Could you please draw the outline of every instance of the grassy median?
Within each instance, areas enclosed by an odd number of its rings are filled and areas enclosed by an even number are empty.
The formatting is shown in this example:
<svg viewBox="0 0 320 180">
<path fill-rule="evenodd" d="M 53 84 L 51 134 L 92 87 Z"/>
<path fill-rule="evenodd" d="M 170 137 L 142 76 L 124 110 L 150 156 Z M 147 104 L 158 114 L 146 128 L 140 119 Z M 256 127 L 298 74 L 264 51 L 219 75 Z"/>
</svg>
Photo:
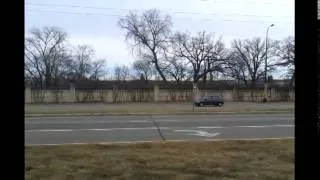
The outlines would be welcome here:
<svg viewBox="0 0 320 180">
<path fill-rule="evenodd" d="M 266 180 L 294 179 L 294 140 L 285 140 L 238 141 L 205 142 L 151 143 L 124 145 L 75 145 L 53 146 L 34 146 L 25 148 L 25 179 L 31 179 L 61 180 L 68 179 L 125 179 L 132 180 L 173 179 L 177 180 L 194 179 L 194 180 L 203 179 L 232 180 L 230 179 L 243 180 L 253 179 Z"/>
<path fill-rule="evenodd" d="M 98 104 L 25 104 L 25 112 L 27 115 L 38 114 L 79 114 L 102 113 L 119 113 L 123 114 L 140 113 L 188 113 L 192 112 L 192 104 L 188 103 L 136 103 L 114 104 L 102 104 L 96 103 Z M 241 113 L 265 111 L 277 112 L 282 111 L 294 111 L 294 103 L 269 103 L 265 104 L 261 103 L 237 102 L 228 102 L 222 107 L 195 107 L 195 112 L 237 112 Z"/>
</svg>

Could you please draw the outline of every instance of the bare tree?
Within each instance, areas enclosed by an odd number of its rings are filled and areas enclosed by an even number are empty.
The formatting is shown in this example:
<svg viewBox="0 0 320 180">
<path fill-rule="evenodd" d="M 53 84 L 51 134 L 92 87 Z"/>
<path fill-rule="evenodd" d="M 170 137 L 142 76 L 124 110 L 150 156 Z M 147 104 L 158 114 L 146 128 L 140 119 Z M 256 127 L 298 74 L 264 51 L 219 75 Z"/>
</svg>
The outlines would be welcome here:
<svg viewBox="0 0 320 180">
<path fill-rule="evenodd" d="M 224 45 L 221 40 L 222 39 L 214 40 L 213 34 L 206 34 L 204 30 L 203 32 L 199 32 L 197 36 L 193 37 L 186 33 L 176 33 L 171 40 L 173 52 L 175 53 L 175 56 L 186 60 L 191 67 L 192 71 L 193 87 L 193 102 L 199 98 L 199 93 L 198 84 L 199 80 L 210 72 L 222 71 L 222 66 L 224 59 L 223 60 L 224 49 Z M 194 102 L 193 105 L 193 111 L 194 109 Z"/>
<path fill-rule="evenodd" d="M 265 59 L 266 53 L 265 42 L 258 38 L 254 38 L 251 40 L 234 40 L 232 44 L 232 50 L 233 56 L 230 60 L 228 65 L 234 65 L 233 70 L 236 74 L 237 78 L 247 83 L 249 79 L 251 82 L 251 87 L 255 87 L 258 80 L 263 79 L 265 70 Z M 275 53 L 276 42 L 270 42 L 268 48 L 268 60 L 267 62 L 268 72 L 272 71 L 272 61 L 274 61 Z"/>
<path fill-rule="evenodd" d="M 165 73 L 172 77 L 176 82 L 178 84 L 187 77 L 187 63 L 186 61 L 182 59 L 178 59 L 178 58 L 174 56 L 175 57 L 169 58 L 167 62 L 168 64 L 165 70 Z"/>
<path fill-rule="evenodd" d="M 25 68 L 26 74 L 32 78 L 41 88 L 50 87 L 56 83 L 58 78 L 63 74 L 65 60 L 69 58 L 66 48 L 65 44 L 67 36 L 65 32 L 58 28 L 54 27 L 45 27 L 41 29 L 35 28 L 31 29 L 29 36 L 25 40 Z"/>
<path fill-rule="evenodd" d="M 143 14 L 139 15 L 136 13 L 130 12 L 125 18 L 121 18 L 118 23 L 121 29 L 124 29 L 126 32 L 126 39 L 129 44 L 133 46 L 133 48 L 137 53 L 139 57 L 145 59 L 149 59 L 151 63 L 155 66 L 155 68 L 161 77 L 163 81 L 166 81 L 166 78 L 163 72 L 162 62 L 164 52 L 166 48 L 168 36 L 170 32 L 171 22 L 171 17 L 167 15 L 163 17 L 157 9 L 152 9 L 144 12 Z"/>
<path fill-rule="evenodd" d="M 92 70 L 92 59 L 94 54 L 94 50 L 88 45 L 80 45 L 76 47 L 73 63 L 73 72 L 76 79 L 86 79 L 90 74 Z"/>
<path fill-rule="evenodd" d="M 105 62 L 107 62 L 103 59 L 99 59 L 101 60 L 97 60 L 92 63 L 91 68 L 91 72 L 90 79 L 95 80 L 99 80 L 99 78 L 100 78 L 106 74 L 106 72 L 104 68 L 105 68 Z"/>
<path fill-rule="evenodd" d="M 239 81 L 243 81 L 245 85 L 248 85 L 247 68 L 246 63 L 239 57 L 237 52 L 235 51 L 229 51 L 226 57 L 226 60 L 224 66 L 224 70 L 223 75 L 227 77 L 230 77 L 236 79 L 239 83 Z"/>
<path fill-rule="evenodd" d="M 274 65 L 280 66 L 284 66 L 289 68 L 289 74 L 291 77 L 291 86 L 293 82 L 295 77 L 295 49 L 294 38 L 291 36 L 289 36 L 280 43 L 280 46 L 277 52 L 277 56 L 279 57 L 279 62 L 278 62 Z"/>
<path fill-rule="evenodd" d="M 172 42 L 174 51 L 176 56 L 183 59 L 187 60 L 192 69 L 193 82 L 196 86 L 198 84 L 199 80 L 210 72 L 222 71 L 222 65 L 224 61 L 224 45 L 221 40 L 222 39 L 214 40 L 213 34 L 207 34 L 203 31 L 198 33 L 197 37 L 192 37 L 186 33 L 176 33 L 173 38 L 171 42 Z"/>
<path fill-rule="evenodd" d="M 116 80 L 119 81 L 126 81 L 130 74 L 129 69 L 127 66 L 123 65 L 119 66 L 116 66 L 114 70 L 114 75 Z"/>
<path fill-rule="evenodd" d="M 133 68 L 135 71 L 137 73 L 135 74 L 141 78 L 139 79 L 143 79 L 140 77 L 144 77 L 142 78 L 147 81 L 152 77 L 153 73 L 153 68 L 151 63 L 147 61 L 143 60 L 138 60 L 133 63 Z"/>
</svg>

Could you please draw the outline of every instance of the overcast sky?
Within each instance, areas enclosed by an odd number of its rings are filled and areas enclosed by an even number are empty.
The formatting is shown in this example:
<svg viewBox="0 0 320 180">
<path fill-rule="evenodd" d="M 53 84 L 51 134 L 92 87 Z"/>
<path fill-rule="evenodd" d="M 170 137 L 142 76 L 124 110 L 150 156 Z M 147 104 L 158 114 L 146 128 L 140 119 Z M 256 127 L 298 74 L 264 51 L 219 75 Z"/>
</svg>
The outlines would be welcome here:
<svg viewBox="0 0 320 180">
<path fill-rule="evenodd" d="M 199 31 L 205 30 L 223 38 L 224 41 L 228 47 L 232 39 L 236 38 L 240 39 L 258 37 L 265 38 L 267 28 L 271 23 L 276 25 L 269 30 L 269 38 L 280 40 L 288 36 L 294 36 L 294 0 L 186 0 L 113 0 L 52 0 L 48 1 L 40 0 L 25 0 L 25 27 L 26 33 L 32 27 L 55 26 L 62 28 L 68 33 L 70 42 L 74 45 L 81 44 L 87 44 L 92 45 L 96 52 L 95 58 L 101 58 L 106 59 L 108 68 L 110 68 L 117 64 L 119 65 L 123 64 L 130 65 L 134 60 L 124 40 L 124 32 L 117 25 L 118 18 L 127 14 L 129 10 L 136 10 L 141 11 L 145 9 L 156 8 L 163 13 L 171 15 L 173 23 L 173 31 L 188 31 L 194 34 Z"/>
</svg>

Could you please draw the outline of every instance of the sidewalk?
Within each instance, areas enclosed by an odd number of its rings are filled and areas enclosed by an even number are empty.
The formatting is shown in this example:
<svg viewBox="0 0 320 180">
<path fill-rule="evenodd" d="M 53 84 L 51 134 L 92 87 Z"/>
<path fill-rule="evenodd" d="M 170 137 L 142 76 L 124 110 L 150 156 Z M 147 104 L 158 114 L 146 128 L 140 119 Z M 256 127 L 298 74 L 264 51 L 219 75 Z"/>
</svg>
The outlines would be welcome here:
<svg viewBox="0 0 320 180">
<path fill-rule="evenodd" d="M 185 114 L 214 114 L 237 113 L 273 113 L 294 112 L 294 103 L 283 102 L 275 103 L 266 103 L 234 102 L 228 102 L 222 107 L 195 107 L 195 111 L 193 112 L 191 103 L 135 103 L 113 104 L 102 104 L 98 103 L 86 104 L 25 104 L 25 116 L 29 117 L 32 116 L 88 116 L 92 115 L 96 116 L 109 115 L 164 115 L 168 114 L 172 115 L 176 114 L 178 115 Z"/>
</svg>

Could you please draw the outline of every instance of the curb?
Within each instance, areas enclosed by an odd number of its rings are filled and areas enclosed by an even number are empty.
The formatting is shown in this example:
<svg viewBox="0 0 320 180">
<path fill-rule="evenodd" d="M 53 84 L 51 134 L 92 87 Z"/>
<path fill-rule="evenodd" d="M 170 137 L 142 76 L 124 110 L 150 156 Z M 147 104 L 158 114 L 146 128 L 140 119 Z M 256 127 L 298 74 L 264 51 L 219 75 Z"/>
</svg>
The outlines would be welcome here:
<svg viewBox="0 0 320 180">
<path fill-rule="evenodd" d="M 25 114 L 25 117 L 63 117 L 82 116 L 150 116 L 155 115 L 153 116 L 166 115 L 207 115 L 226 114 L 269 114 L 288 113 L 292 113 L 295 111 L 293 110 L 288 110 L 284 111 L 247 111 L 219 112 L 187 112 L 167 113 L 70 113 L 62 114 L 64 113 L 58 114 Z"/>
<path fill-rule="evenodd" d="M 277 138 L 242 138 L 244 139 L 237 138 L 233 138 L 227 139 L 229 138 L 223 139 L 203 139 L 195 140 L 179 139 L 162 141 L 158 140 L 154 141 L 137 141 L 109 142 L 89 143 L 72 143 L 52 144 L 28 144 L 24 145 L 27 147 L 42 146 L 60 146 L 65 145 L 63 146 L 70 145 L 127 145 L 142 144 L 146 143 L 147 144 L 151 143 L 155 144 L 166 143 L 190 143 L 194 142 L 198 143 L 205 142 L 217 142 L 244 141 L 256 141 L 275 140 L 288 140 L 295 139 L 295 137 L 279 137 Z"/>
</svg>

